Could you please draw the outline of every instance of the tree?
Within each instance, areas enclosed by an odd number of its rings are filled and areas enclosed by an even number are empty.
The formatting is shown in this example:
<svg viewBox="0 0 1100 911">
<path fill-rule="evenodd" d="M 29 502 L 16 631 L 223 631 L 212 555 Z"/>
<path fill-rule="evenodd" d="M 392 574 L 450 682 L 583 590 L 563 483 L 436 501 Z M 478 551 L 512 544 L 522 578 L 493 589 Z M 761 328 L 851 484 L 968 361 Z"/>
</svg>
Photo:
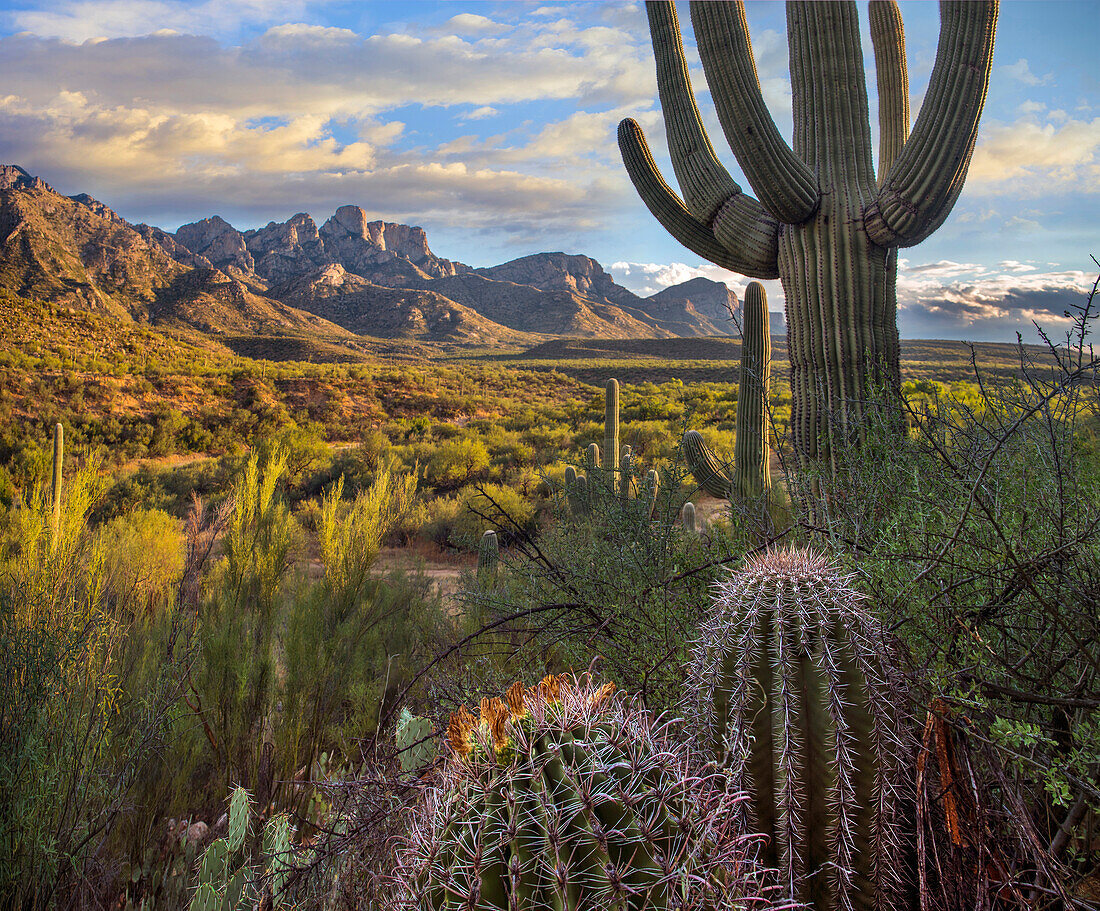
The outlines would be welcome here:
<svg viewBox="0 0 1100 911">
<path fill-rule="evenodd" d="M 717 159 L 694 100 L 674 6 L 669 2 L 647 3 L 661 102 L 672 161 L 684 201 L 664 183 L 636 121 L 622 121 L 618 140 L 626 168 L 641 198 L 662 225 L 687 248 L 723 267 L 756 279 L 780 278 L 785 292 L 792 393 L 792 438 L 803 463 L 829 453 L 828 432 L 857 435 L 869 386 L 901 387 L 896 316 L 896 249 L 920 243 L 943 223 L 958 198 L 972 154 L 991 69 L 998 6 L 996 1 L 942 3 L 938 53 L 925 99 L 911 135 L 909 131 L 908 85 L 901 17 L 894 0 L 871 0 L 870 19 L 878 82 L 880 138 L 878 180 L 873 171 L 868 100 L 855 2 L 788 2 L 788 36 L 794 117 L 794 150 L 783 140 L 762 99 L 742 3 L 693 2 L 690 9 L 699 52 L 725 135 L 757 198 L 745 194 Z"/>
</svg>

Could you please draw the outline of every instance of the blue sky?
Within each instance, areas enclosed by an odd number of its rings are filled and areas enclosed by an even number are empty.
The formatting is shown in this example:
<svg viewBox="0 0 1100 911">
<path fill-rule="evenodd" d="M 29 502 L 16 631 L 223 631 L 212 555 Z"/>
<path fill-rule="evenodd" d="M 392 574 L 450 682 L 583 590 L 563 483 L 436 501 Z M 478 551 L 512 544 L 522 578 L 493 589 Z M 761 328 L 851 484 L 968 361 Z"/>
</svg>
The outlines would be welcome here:
<svg viewBox="0 0 1100 911">
<path fill-rule="evenodd" d="M 216 213 L 244 229 L 306 211 L 321 222 L 341 204 L 358 204 L 376 218 L 423 225 L 437 254 L 481 267 L 542 250 L 593 255 L 622 283 L 644 295 L 699 274 L 725 281 L 740 292 L 746 281 L 700 260 L 663 232 L 636 197 L 619 160 L 614 128 L 627 115 L 641 122 L 657 154 L 664 142 L 645 14 L 639 3 L 503 3 L 102 0 L 0 1 L 0 162 L 19 164 L 65 193 L 89 192 L 131 219 L 169 228 Z M 978 339 L 1035 338 L 1033 319 L 1057 335 L 1065 325 L 1064 310 L 1091 286 L 1100 186 L 1100 79 L 1095 68 L 1095 5 L 1084 2 L 1008 2 L 1001 5 L 994 73 L 969 181 L 949 221 L 923 245 L 903 251 L 899 279 L 899 320 L 903 336 Z M 791 136 L 790 98 L 783 4 L 749 2 L 747 11 L 762 88 L 781 131 Z M 938 6 L 928 2 L 903 2 L 914 119 L 930 73 L 938 34 Z M 695 52 L 686 10 L 681 11 L 695 86 L 715 147 L 737 180 L 746 184 L 722 137 Z M 864 43 L 874 119 L 873 62 L 867 37 Z M 782 306 L 778 281 L 768 288 L 773 310 Z M 672 170 L 662 152 L 657 156 L 671 182 Z"/>
</svg>

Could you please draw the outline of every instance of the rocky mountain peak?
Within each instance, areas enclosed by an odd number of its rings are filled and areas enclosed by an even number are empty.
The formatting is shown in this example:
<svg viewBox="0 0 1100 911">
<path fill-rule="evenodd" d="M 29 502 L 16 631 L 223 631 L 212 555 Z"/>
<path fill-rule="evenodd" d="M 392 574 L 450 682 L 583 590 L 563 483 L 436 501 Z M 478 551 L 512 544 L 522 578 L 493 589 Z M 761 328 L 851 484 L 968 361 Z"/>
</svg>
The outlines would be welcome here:
<svg viewBox="0 0 1100 911">
<path fill-rule="evenodd" d="M 51 187 L 44 181 L 31 175 L 18 165 L 0 165 L 0 191 L 11 189 L 43 189 L 52 191 Z"/>
<path fill-rule="evenodd" d="M 245 273 L 255 272 L 255 263 L 248 249 L 243 235 L 221 217 L 215 215 L 200 221 L 181 226 L 175 233 L 176 240 L 193 253 L 204 257 L 220 270 L 234 268 Z"/>
<path fill-rule="evenodd" d="M 480 274 L 496 280 L 530 285 L 544 291 L 557 291 L 561 290 L 614 302 L 634 304 L 638 300 L 635 295 L 615 283 L 612 278 L 597 261 L 587 256 L 555 252 L 535 254 L 519 258 L 497 266 L 475 270 Z"/>
</svg>

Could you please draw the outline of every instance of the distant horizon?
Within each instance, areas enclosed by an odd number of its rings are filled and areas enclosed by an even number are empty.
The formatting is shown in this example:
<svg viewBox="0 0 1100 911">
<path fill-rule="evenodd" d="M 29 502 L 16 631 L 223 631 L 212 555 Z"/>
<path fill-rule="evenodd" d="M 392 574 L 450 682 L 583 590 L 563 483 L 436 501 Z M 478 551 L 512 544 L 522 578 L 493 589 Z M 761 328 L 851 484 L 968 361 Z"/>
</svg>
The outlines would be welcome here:
<svg viewBox="0 0 1100 911">
<path fill-rule="evenodd" d="M 217 213 L 240 230 L 283 221 L 297 212 L 360 205 L 371 218 L 424 227 L 437 254 L 481 267 L 549 250 L 574 252 L 597 259 L 622 285 L 643 297 L 698 276 L 724 281 L 741 296 L 748 280 L 700 260 L 666 234 L 636 197 L 619 159 L 614 130 L 620 119 L 633 116 L 647 131 L 659 165 L 671 180 L 644 9 L 637 3 L 502 4 L 487 2 L 360 3 L 283 0 L 269 4 L 142 0 L 0 0 L 0 160 L 15 162 L 71 196 L 85 191 L 128 219 L 169 230 Z M 950 219 L 922 245 L 899 252 L 899 328 L 903 337 L 1013 341 L 1017 330 L 1036 340 L 1033 319 L 1057 336 L 1069 325 L 1064 313 L 1092 288 L 1100 190 L 1100 80 L 1091 69 L 1092 4 L 1075 0 L 1002 4 L 990 90 L 968 179 Z M 749 2 L 747 12 L 762 89 L 781 133 L 791 137 L 791 102 L 783 5 Z M 913 119 L 919 110 L 938 40 L 938 9 L 931 3 L 903 2 Z M 745 183 L 718 127 L 685 9 L 680 14 L 694 86 L 715 148 L 736 179 Z M 873 139 L 877 132 L 876 91 L 865 3 L 860 10 Z M 782 305 L 780 284 L 766 282 L 773 307 Z"/>
</svg>

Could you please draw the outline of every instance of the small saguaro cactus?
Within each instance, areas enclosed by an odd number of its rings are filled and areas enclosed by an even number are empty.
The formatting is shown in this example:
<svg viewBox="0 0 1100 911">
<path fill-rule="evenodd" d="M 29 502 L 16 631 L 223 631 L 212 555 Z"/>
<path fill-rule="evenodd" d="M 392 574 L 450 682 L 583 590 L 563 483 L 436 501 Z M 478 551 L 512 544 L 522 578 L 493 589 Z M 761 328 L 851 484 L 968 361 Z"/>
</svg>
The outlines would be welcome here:
<svg viewBox="0 0 1100 911">
<path fill-rule="evenodd" d="M 482 699 L 478 717 L 463 708 L 451 717 L 447 737 L 451 752 L 436 782 L 426 790 L 398 856 L 395 891 L 385 909 L 543 909 L 624 911 L 727 908 L 731 900 L 746 899 L 743 837 L 732 825 L 737 800 L 719 769 L 697 766 L 690 747 L 672 737 L 669 722 L 656 721 L 637 704 L 612 693 L 615 686 L 567 676 L 550 676 L 531 689 L 516 682 L 503 698 Z"/>
<path fill-rule="evenodd" d="M 770 489 L 770 470 L 767 431 L 767 411 L 771 365 L 771 345 L 766 293 L 761 283 L 753 282 L 747 286 L 742 313 L 742 347 L 736 417 L 736 433 L 732 478 L 726 468 L 710 451 L 697 431 L 689 431 L 684 436 L 683 451 L 689 468 L 701 487 L 714 496 L 754 499 Z"/>
<path fill-rule="evenodd" d="M 693 502 L 689 501 L 684 503 L 681 512 L 681 519 L 683 527 L 686 533 L 694 535 L 698 533 L 697 526 L 696 508 Z"/>
<path fill-rule="evenodd" d="M 788 898 L 822 911 L 892 906 L 904 897 L 901 818 L 906 797 L 903 785 L 899 718 L 891 694 L 892 676 L 886 639 L 847 577 L 829 560 L 808 550 L 767 551 L 718 584 L 714 607 L 705 620 L 693 655 L 689 701 L 702 721 L 701 734 L 747 796 L 748 827 L 765 835 L 761 860 L 776 871 Z"/>
<path fill-rule="evenodd" d="M 619 125 L 619 145 L 626 168 L 642 200 L 660 223 L 687 248 L 725 268 L 753 278 L 782 280 L 786 299 L 792 399 L 791 433 L 800 460 L 813 461 L 829 452 L 832 431 L 850 436 L 859 431 L 869 385 L 901 389 L 896 304 L 896 249 L 921 243 L 944 222 L 960 195 L 974 148 L 992 65 L 998 5 L 994 0 L 942 3 L 938 50 L 922 106 L 910 135 L 907 76 L 901 15 L 894 0 L 871 0 L 869 22 L 878 79 L 879 155 L 877 179 L 873 165 L 869 107 L 857 4 L 830 0 L 823 2 L 789 2 L 786 7 L 794 127 L 792 148 L 784 139 L 766 107 L 758 79 L 743 3 L 692 2 L 691 15 L 698 52 L 724 134 L 756 197 L 745 194 L 716 157 L 695 100 L 673 2 L 646 3 L 660 98 L 672 163 L 683 199 L 668 186 L 657 168 L 638 123 L 626 119 Z"/>
<path fill-rule="evenodd" d="M 656 470 L 650 469 L 647 473 L 645 478 L 642 498 L 644 505 L 644 516 L 647 520 L 652 518 L 656 504 L 659 487 L 659 476 Z"/>
<path fill-rule="evenodd" d="M 612 472 L 619 468 L 619 384 L 617 379 L 611 379 L 606 382 L 605 397 L 605 411 L 604 444 L 603 451 L 608 461 L 605 467 Z"/>
<path fill-rule="evenodd" d="M 619 462 L 620 469 L 619 488 L 621 500 L 628 501 L 634 497 L 634 480 L 633 476 L 634 466 L 634 461 L 632 447 L 628 445 L 623 445 Z"/>
<path fill-rule="evenodd" d="M 586 454 L 586 468 L 589 474 L 590 474 L 601 467 L 600 450 L 598 444 L 592 443 L 587 447 Z"/>
<path fill-rule="evenodd" d="M 499 564 L 499 542 L 496 532 L 492 530 L 486 530 L 479 541 L 477 572 L 478 581 L 483 585 L 491 585 L 495 582 Z"/>
</svg>

